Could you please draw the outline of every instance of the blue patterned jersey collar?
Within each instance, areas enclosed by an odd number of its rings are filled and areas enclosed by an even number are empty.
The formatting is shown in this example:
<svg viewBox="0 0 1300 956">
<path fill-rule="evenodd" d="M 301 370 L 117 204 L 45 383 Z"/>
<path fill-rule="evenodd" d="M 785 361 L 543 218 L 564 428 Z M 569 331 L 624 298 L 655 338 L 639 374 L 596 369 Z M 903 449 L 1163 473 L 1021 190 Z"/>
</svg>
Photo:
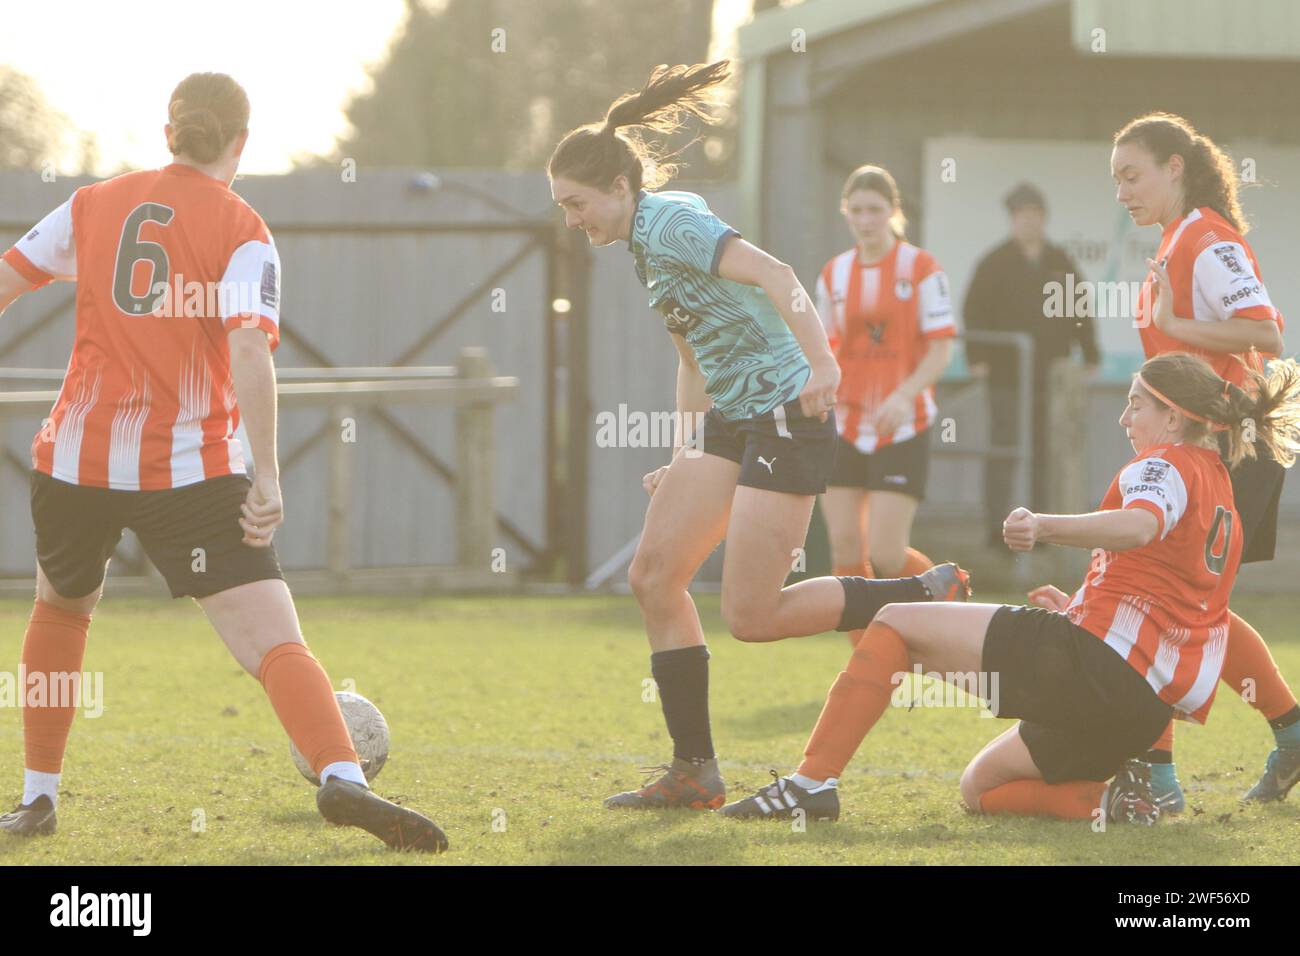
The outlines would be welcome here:
<svg viewBox="0 0 1300 956">
<path fill-rule="evenodd" d="M 643 189 L 638 191 L 631 217 L 629 229 L 629 236 L 627 242 L 628 251 L 635 253 L 634 245 L 633 244 L 636 239 L 636 230 L 637 216 L 641 203 L 649 195 L 647 191 Z"/>
</svg>

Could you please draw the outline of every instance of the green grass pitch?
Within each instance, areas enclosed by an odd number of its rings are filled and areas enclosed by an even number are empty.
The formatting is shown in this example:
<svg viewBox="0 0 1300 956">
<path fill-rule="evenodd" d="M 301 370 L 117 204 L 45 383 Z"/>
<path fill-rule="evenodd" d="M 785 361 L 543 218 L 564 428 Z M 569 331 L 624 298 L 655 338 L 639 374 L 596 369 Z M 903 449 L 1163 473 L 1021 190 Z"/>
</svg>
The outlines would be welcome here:
<svg viewBox="0 0 1300 956">
<path fill-rule="evenodd" d="M 1300 803 L 1244 808 L 1236 799 L 1253 783 L 1272 744 L 1267 727 L 1241 700 L 1221 693 L 1207 727 L 1179 724 L 1176 751 L 1190 810 L 1149 830 L 1118 828 L 1096 834 L 1086 823 L 970 816 L 958 806 L 957 778 L 969 757 L 1008 724 L 959 708 L 890 709 L 851 765 L 840 787 L 844 815 L 836 824 L 740 823 L 697 812 L 615 812 L 602 809 L 601 798 L 640 781 L 637 768 L 666 761 L 671 751 L 657 702 L 643 702 L 650 667 L 638 610 L 632 597 L 334 598 L 300 601 L 305 636 L 339 688 L 349 680 L 384 711 L 392 731 L 391 758 L 375 785 L 378 792 L 431 814 L 449 834 L 453 850 L 439 858 L 392 854 L 366 834 L 324 825 L 261 688 L 229 657 L 197 608 L 187 601 L 113 599 L 111 589 L 92 626 L 85 669 L 104 673 L 104 714 L 76 719 L 65 764 L 57 836 L 27 841 L 0 838 L 2 864 L 1172 864 L 1291 864 Z M 713 730 L 731 797 L 740 796 L 768 780 L 767 769 L 791 770 L 848 650 L 838 634 L 753 647 L 735 643 L 721 627 L 716 596 L 698 598 L 710 642 Z M 1243 598 L 1233 605 L 1267 637 L 1285 674 L 1300 675 L 1300 640 L 1293 636 L 1293 597 Z M 20 794 L 22 755 L 20 714 L 0 710 L 0 759 L 8 808 Z M 29 602 L 0 601 L 0 669 L 16 671 Z"/>
</svg>

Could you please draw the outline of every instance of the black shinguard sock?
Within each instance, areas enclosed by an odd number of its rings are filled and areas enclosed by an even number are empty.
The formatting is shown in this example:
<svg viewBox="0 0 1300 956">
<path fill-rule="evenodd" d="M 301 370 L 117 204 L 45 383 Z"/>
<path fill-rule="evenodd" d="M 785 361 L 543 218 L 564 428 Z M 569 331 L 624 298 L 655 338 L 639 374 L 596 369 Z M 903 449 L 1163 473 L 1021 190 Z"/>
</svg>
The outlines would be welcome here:
<svg viewBox="0 0 1300 956">
<path fill-rule="evenodd" d="M 1298 705 L 1287 712 L 1274 719 L 1269 721 L 1270 728 L 1275 731 L 1282 730 L 1300 721 L 1300 705 Z"/>
<path fill-rule="evenodd" d="M 708 706 L 708 665 L 709 655 L 706 645 L 698 645 L 651 654 L 652 675 L 657 684 L 667 728 L 674 741 L 674 758 L 701 763 L 714 757 Z"/>
<path fill-rule="evenodd" d="M 837 631 L 852 631 L 867 627 L 881 607 L 891 603 L 928 602 L 932 599 L 929 592 L 917 577 L 890 579 L 872 579 L 856 576 L 838 577 L 844 589 L 845 605 Z"/>
</svg>

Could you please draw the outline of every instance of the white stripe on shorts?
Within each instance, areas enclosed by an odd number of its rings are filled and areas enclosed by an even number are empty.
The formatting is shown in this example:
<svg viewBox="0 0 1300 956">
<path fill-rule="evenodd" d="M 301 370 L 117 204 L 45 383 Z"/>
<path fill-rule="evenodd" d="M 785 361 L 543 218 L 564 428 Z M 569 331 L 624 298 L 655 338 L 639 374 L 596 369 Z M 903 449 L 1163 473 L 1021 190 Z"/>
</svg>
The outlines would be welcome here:
<svg viewBox="0 0 1300 956">
<path fill-rule="evenodd" d="M 774 421 L 778 436 L 784 438 L 791 438 L 793 437 L 788 428 L 784 405 L 778 405 L 773 411 Z"/>
</svg>

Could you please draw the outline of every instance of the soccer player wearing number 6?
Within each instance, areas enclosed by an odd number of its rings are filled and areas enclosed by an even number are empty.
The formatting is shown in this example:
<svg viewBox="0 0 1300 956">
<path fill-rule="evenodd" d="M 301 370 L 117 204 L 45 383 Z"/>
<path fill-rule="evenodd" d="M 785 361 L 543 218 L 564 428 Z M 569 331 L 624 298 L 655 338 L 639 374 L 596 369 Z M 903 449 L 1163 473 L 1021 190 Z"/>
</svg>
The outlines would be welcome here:
<svg viewBox="0 0 1300 956">
<path fill-rule="evenodd" d="M 989 704 L 997 716 L 1021 719 L 976 755 L 960 779 L 964 803 L 973 811 L 1089 819 L 1100 809 L 1109 821 L 1154 823 L 1160 814 L 1144 762 L 1135 759 L 1150 747 L 1175 713 L 1203 722 L 1214 699 L 1227 642 L 1228 600 L 1243 547 L 1231 484 L 1211 429 L 1219 425 L 1227 434 L 1229 465 L 1254 453 L 1241 424 L 1249 415 L 1259 423 L 1257 434 L 1279 461 L 1290 464 L 1300 447 L 1300 366 L 1280 362 L 1254 395 L 1224 384 L 1202 358 L 1171 353 L 1148 360 L 1135 377 L 1121 421 L 1136 454 L 1114 478 L 1097 512 L 1080 515 L 1039 515 L 1019 508 L 1005 521 L 1005 540 L 1014 551 L 1049 543 L 1105 552 L 1061 613 L 1037 607 L 957 603 L 887 605 L 877 613 L 832 688 L 797 772 L 720 811 L 737 818 L 787 816 L 800 809 L 810 817 L 838 817 L 837 782 L 849 760 L 889 705 L 893 688 L 916 666 L 957 679 L 980 672 L 999 678 Z"/>
<path fill-rule="evenodd" d="M 436 851 L 448 845 L 442 831 L 424 816 L 380 798 L 368 789 L 327 675 L 302 639 L 294 606 L 271 541 L 283 518 L 276 451 L 276 384 L 271 352 L 279 342 L 279 260 L 272 237 L 258 214 L 230 189 L 248 134 L 249 104 L 244 90 L 225 74 L 199 73 L 183 79 L 171 96 L 165 133 L 175 161 L 162 169 L 130 173 L 81 188 L 6 252 L 0 265 L 0 312 L 20 295 L 54 280 L 77 281 L 76 333 L 71 360 L 53 410 L 32 444 L 31 496 L 37 551 L 37 594 L 22 648 L 22 669 L 29 677 L 80 674 L 92 612 L 102 595 L 106 567 L 125 527 L 133 530 L 175 597 L 193 596 L 238 662 L 261 682 L 287 734 L 323 781 L 316 798 L 319 810 L 329 822 L 363 827 L 392 847 Z M 76 702 L 45 700 L 23 708 L 26 777 L 20 806 L 0 818 L 0 828 L 14 835 L 50 834 L 55 830 L 59 780 Z M 257 468 L 250 483 L 235 432 L 242 417 Z"/>
<path fill-rule="evenodd" d="M 1242 236 L 1248 227 L 1238 200 L 1235 164 L 1216 144 L 1178 116 L 1158 113 L 1136 118 L 1115 134 L 1111 165 L 1118 199 L 1138 226 L 1160 225 L 1164 233 L 1139 298 L 1136 322 L 1147 358 L 1177 349 L 1201 355 L 1226 382 L 1249 389 L 1255 386 L 1248 372 L 1263 370 L 1263 355 L 1281 354 L 1283 319 L 1269 298 L 1256 257 Z M 1300 777 L 1300 708 L 1259 633 L 1236 614 L 1231 614 L 1223 679 L 1269 721 L 1277 744 L 1260 779 L 1244 799 L 1252 800 L 1282 799 Z M 1240 516 L 1244 563 L 1273 560 L 1284 469 L 1258 441 L 1254 452 L 1230 470 Z M 1172 763 L 1172 726 L 1148 755 L 1156 788 L 1169 810 L 1181 810 L 1185 800 Z"/>
<path fill-rule="evenodd" d="M 930 578 L 880 582 L 823 578 L 783 588 L 797 550 L 804 544 L 815 496 L 824 491 L 835 451 L 834 403 L 840 373 L 813 305 L 790 267 L 747 242 L 693 193 L 651 190 L 667 181 L 674 168 L 639 136 L 641 128 L 671 135 L 687 113 L 709 122 L 716 89 L 729 75 L 725 62 L 657 68 L 641 91 L 622 96 L 611 105 L 603 121 L 574 129 L 559 143 L 548 164 L 553 199 L 565 212 L 566 226 L 583 229 L 594 247 L 625 240 L 652 307 L 661 313 L 678 354 L 677 401 L 683 433 L 670 463 L 645 476 L 643 483 L 651 499 L 628 579 L 641 608 L 651 649 L 651 668 L 674 749 L 673 763 L 645 786 L 609 797 L 606 807 L 717 809 L 726 795 L 714 752 L 708 709 L 708 650 L 688 586 L 702 563 L 726 537 L 721 610 L 731 634 L 741 641 L 762 642 L 832 629 L 839 618 L 830 601 L 844 607 L 848 593 L 898 594 L 895 600 L 924 600 L 957 589 L 959 575 L 952 564 L 930 570 Z"/>
<path fill-rule="evenodd" d="M 842 373 L 835 411 L 839 436 L 834 467 L 822 500 L 835 574 L 892 577 L 920 574 L 932 565 L 928 558 L 908 545 L 913 518 L 924 496 L 930 457 L 930 428 L 937 416 L 933 386 L 949 362 L 956 333 L 945 273 L 930 254 L 906 241 L 898 187 L 887 169 L 866 165 L 852 171 L 843 188 L 840 209 L 856 245 L 825 263 L 817 282 L 817 309 Z"/>
</svg>

